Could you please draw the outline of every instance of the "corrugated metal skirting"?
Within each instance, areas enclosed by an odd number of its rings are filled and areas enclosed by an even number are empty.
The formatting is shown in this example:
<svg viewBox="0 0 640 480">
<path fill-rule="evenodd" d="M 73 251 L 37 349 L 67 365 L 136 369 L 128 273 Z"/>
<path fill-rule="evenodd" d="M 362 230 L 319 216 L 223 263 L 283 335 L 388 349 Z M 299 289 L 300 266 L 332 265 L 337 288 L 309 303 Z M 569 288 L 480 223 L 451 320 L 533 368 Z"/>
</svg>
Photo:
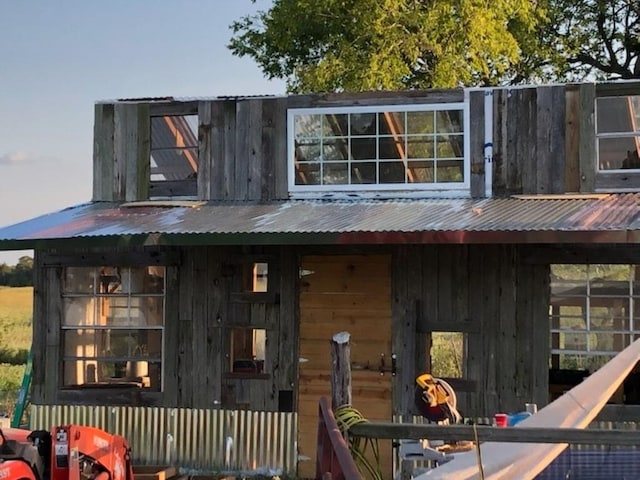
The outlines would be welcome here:
<svg viewBox="0 0 640 480">
<path fill-rule="evenodd" d="M 266 412 L 239 410 L 221 410 L 138 407 L 32 405 L 30 413 L 30 428 L 48 430 L 57 425 L 74 424 L 94 426 L 125 437 L 131 445 L 134 465 L 174 465 L 182 469 L 209 472 L 267 472 L 295 474 L 297 457 L 297 413 Z"/>
</svg>

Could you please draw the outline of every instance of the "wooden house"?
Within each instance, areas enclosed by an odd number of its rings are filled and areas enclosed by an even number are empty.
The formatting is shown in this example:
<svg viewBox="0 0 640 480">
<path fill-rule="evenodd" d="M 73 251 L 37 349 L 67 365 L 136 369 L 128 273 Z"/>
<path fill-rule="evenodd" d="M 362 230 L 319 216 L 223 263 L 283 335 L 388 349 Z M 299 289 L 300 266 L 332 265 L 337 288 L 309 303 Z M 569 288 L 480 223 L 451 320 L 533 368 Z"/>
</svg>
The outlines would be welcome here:
<svg viewBox="0 0 640 480">
<path fill-rule="evenodd" d="M 319 396 L 330 394 L 330 338 L 340 331 L 350 332 L 354 406 L 370 419 L 386 420 L 413 412 L 414 379 L 420 371 L 439 371 L 436 349 L 453 344 L 458 408 L 470 418 L 523 409 L 525 401 L 545 404 L 640 335 L 640 82 L 419 91 L 200 99 L 152 98 L 98 102 L 95 107 L 93 199 L 87 203 L 0 229 L 0 249 L 35 249 L 35 285 L 32 402 L 37 405 L 117 405 L 297 412 L 299 454 L 313 456 Z M 640 402 L 640 382 L 632 375 L 616 399 L 618 416 Z"/>
</svg>

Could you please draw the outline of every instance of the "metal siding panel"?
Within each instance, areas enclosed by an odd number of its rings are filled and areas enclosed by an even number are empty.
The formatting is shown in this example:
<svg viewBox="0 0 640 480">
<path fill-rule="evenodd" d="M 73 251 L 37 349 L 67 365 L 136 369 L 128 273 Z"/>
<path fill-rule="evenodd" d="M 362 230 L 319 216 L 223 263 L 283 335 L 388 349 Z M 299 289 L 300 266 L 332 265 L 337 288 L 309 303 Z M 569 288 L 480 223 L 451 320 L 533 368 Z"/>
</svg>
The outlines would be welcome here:
<svg viewBox="0 0 640 480">
<path fill-rule="evenodd" d="M 623 239 L 630 232 L 637 235 L 640 230 L 640 193 L 585 196 L 548 196 L 495 199 L 378 200 L 340 201 L 299 200 L 258 204 L 248 203 L 228 204 L 178 203 L 165 205 L 146 202 L 132 206 L 100 202 L 78 206 L 0 229 L 0 243 L 21 241 L 32 246 L 40 241 L 82 239 L 131 241 L 137 238 L 146 245 L 169 242 L 173 236 L 184 241 L 184 235 L 203 239 L 202 243 L 216 243 L 216 236 L 224 236 L 228 242 L 237 236 L 242 244 L 242 235 L 259 235 L 268 243 L 283 243 L 287 236 L 298 234 L 330 234 L 324 241 L 333 243 L 339 240 L 332 234 L 377 234 L 360 237 L 367 243 L 380 243 L 386 234 L 443 232 L 442 243 L 447 243 L 447 235 L 465 232 L 496 232 L 503 241 L 510 239 L 505 233 L 521 232 L 552 233 L 614 233 Z M 556 241 L 558 236 L 548 235 L 547 240 Z M 592 241 L 585 235 L 584 242 Z"/>
<path fill-rule="evenodd" d="M 50 429 L 57 425 L 76 424 L 93 426 L 126 437 L 131 447 L 134 463 L 140 465 L 175 465 L 188 469 L 206 472 L 231 471 L 255 471 L 295 473 L 296 459 L 296 437 L 297 415 L 292 413 L 253 411 L 230 411 L 206 409 L 184 409 L 151 407 L 56 405 L 30 405 L 30 429 Z"/>
</svg>

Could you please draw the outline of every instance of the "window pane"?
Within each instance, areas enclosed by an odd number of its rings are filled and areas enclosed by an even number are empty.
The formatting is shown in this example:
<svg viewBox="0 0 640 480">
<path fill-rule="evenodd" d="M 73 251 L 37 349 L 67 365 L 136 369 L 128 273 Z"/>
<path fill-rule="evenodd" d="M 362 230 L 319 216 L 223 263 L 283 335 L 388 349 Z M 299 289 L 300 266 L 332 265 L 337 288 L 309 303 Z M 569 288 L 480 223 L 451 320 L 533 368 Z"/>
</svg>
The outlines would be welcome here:
<svg viewBox="0 0 640 480">
<path fill-rule="evenodd" d="M 330 114 L 328 115 L 323 115 L 323 134 L 325 137 L 330 136 L 348 136 L 348 114 Z"/>
<path fill-rule="evenodd" d="M 355 138 L 351 140 L 351 156 L 353 159 L 360 160 L 377 159 L 377 138 Z"/>
<path fill-rule="evenodd" d="M 372 162 L 360 162 L 356 163 L 351 163 L 351 184 L 373 184 L 377 183 L 376 172 L 376 164 Z"/>
<path fill-rule="evenodd" d="M 406 152 L 404 142 L 404 137 L 383 137 L 379 139 L 379 159 L 397 159 L 406 158 Z"/>
<path fill-rule="evenodd" d="M 147 388 L 153 391 L 160 391 L 161 379 L 161 361 L 128 361 L 130 362 L 95 360 L 68 360 L 63 361 L 63 381 L 65 386 L 75 386 L 91 384 L 101 385 L 106 384 L 118 384 L 123 383 L 136 384 L 140 387 Z"/>
<path fill-rule="evenodd" d="M 263 373 L 264 369 L 266 346 L 266 330 L 262 329 L 242 328 L 234 328 L 231 332 L 231 362 L 230 367 L 232 372 L 237 373 Z"/>
<path fill-rule="evenodd" d="M 598 134 L 607 133 L 640 132 L 640 96 L 618 96 L 614 97 L 602 97 L 596 99 L 597 131 Z"/>
<path fill-rule="evenodd" d="M 382 112 L 378 114 L 379 130 L 379 135 L 392 135 L 400 138 L 404 137 L 405 127 L 405 112 Z"/>
<path fill-rule="evenodd" d="M 166 150 L 155 150 L 151 152 L 150 173 L 150 180 L 155 181 L 178 181 L 196 178 L 198 167 L 197 161 L 198 157 L 198 147 L 185 148 Z"/>
<path fill-rule="evenodd" d="M 151 117 L 151 142 L 150 181 L 177 181 L 195 178 L 198 170 L 198 115 L 172 115 Z"/>
<path fill-rule="evenodd" d="M 94 291 L 95 269 L 86 267 L 69 267 L 65 269 L 63 280 L 63 293 L 91 293 Z"/>
<path fill-rule="evenodd" d="M 436 162 L 436 181 L 440 183 L 449 182 L 462 182 L 464 177 L 463 170 L 463 164 L 462 160 L 457 161 L 445 161 L 447 162 L 439 161 Z"/>
<path fill-rule="evenodd" d="M 405 167 L 403 162 L 384 162 L 379 164 L 380 173 L 379 182 L 382 184 L 405 183 Z"/>
<path fill-rule="evenodd" d="M 608 303 L 612 306 L 608 307 L 604 306 L 594 307 L 594 301 L 591 302 L 590 315 L 591 328 L 595 330 L 615 330 L 628 329 L 629 326 L 628 313 L 628 299 L 599 299 L 598 304 L 603 305 Z M 621 308 L 620 304 L 624 305 Z"/>
<path fill-rule="evenodd" d="M 348 173 L 348 166 L 346 162 L 332 162 L 324 165 L 323 184 L 349 184 Z"/>
<path fill-rule="evenodd" d="M 439 158 L 460 158 L 464 156 L 462 138 L 463 137 L 455 135 L 438 135 L 436 138 L 436 156 Z"/>
<path fill-rule="evenodd" d="M 427 183 L 435 181 L 434 168 L 434 161 L 412 161 L 408 162 L 408 172 L 407 170 L 408 181 L 412 183 Z"/>
<path fill-rule="evenodd" d="M 295 115 L 294 126 L 294 133 L 296 140 L 299 140 L 306 137 L 321 137 L 322 133 L 321 116 L 316 114 L 302 115 Z"/>
<path fill-rule="evenodd" d="M 323 140 L 323 160 L 327 161 L 340 160 L 345 161 L 348 157 L 348 140 L 345 138 L 331 138 Z"/>
<path fill-rule="evenodd" d="M 632 137 L 627 137 L 603 138 L 598 139 L 598 158 L 600 170 L 635 169 L 640 168 L 640 163 L 638 156 L 640 137 Z"/>
<path fill-rule="evenodd" d="M 415 137 L 409 137 L 408 141 L 407 150 L 407 158 L 433 158 L 435 149 L 434 148 L 434 137 L 430 136 L 417 136 Z"/>
<path fill-rule="evenodd" d="M 321 185 L 321 163 L 299 163 L 296 166 L 295 185 Z"/>
<path fill-rule="evenodd" d="M 74 325 L 78 326 L 95 324 L 95 299 L 88 297 L 68 297 L 63 299 L 63 306 L 64 312 L 63 321 L 63 325 Z"/>
<path fill-rule="evenodd" d="M 581 332 L 559 332 L 560 348 L 567 350 L 586 350 L 588 342 L 587 340 L 588 334 Z"/>
<path fill-rule="evenodd" d="M 448 110 L 436 112 L 436 123 L 437 131 L 443 133 L 463 133 L 463 112 L 459 110 Z"/>
<path fill-rule="evenodd" d="M 357 113 L 355 114 L 350 114 L 350 134 L 354 136 L 363 135 L 377 135 L 376 120 L 376 113 Z"/>
<path fill-rule="evenodd" d="M 456 332 L 432 332 L 431 337 L 432 342 L 430 351 L 431 365 L 431 372 L 435 377 L 454 378 L 463 378 L 464 374 L 463 370 L 465 351 L 465 338 L 464 333 Z"/>
<path fill-rule="evenodd" d="M 64 356 L 69 357 L 116 357 L 120 359 L 143 358 L 160 358 L 162 349 L 162 330 L 153 330 L 79 329 L 75 330 L 63 330 Z"/>
<path fill-rule="evenodd" d="M 434 111 L 425 111 L 423 112 L 407 112 L 407 134 L 419 134 L 434 133 Z"/>
<path fill-rule="evenodd" d="M 302 141 L 297 144 L 296 153 L 296 162 L 300 162 L 319 161 L 321 158 L 321 145 L 319 139 L 318 141 L 306 140 L 307 141 Z"/>
<path fill-rule="evenodd" d="M 198 115 L 174 115 L 172 116 L 163 116 L 151 117 L 151 142 L 152 150 L 159 149 L 172 149 L 198 146 Z"/>
</svg>

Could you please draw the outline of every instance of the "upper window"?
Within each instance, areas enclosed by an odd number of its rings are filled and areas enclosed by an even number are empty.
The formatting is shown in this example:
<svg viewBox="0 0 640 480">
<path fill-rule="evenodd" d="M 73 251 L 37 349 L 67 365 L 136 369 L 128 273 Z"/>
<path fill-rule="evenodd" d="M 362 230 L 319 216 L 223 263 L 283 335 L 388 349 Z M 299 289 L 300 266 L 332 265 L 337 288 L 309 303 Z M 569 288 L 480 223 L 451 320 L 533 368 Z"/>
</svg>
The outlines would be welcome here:
<svg viewBox="0 0 640 480">
<path fill-rule="evenodd" d="M 91 386 L 110 385 L 135 386 L 155 391 L 161 391 L 164 323 L 165 267 L 123 267 L 103 266 L 99 267 L 67 267 L 64 272 L 62 333 L 63 351 L 63 386 Z"/>
<path fill-rule="evenodd" d="M 596 99 L 596 130 L 598 161 L 598 171 L 609 171 L 633 169 L 640 169 L 640 96 L 635 94 L 630 96 L 617 96 L 601 97 Z"/>
<path fill-rule="evenodd" d="M 292 193 L 337 191 L 352 192 L 391 190 L 468 190 L 469 181 L 468 140 L 468 116 L 464 103 L 449 104 L 293 109 L 288 111 L 289 153 L 289 188 Z"/>
<path fill-rule="evenodd" d="M 164 116 L 151 116 L 151 148 L 150 171 L 151 196 L 193 196 L 197 194 L 196 180 L 198 172 L 198 115 L 164 115 Z"/>
</svg>

